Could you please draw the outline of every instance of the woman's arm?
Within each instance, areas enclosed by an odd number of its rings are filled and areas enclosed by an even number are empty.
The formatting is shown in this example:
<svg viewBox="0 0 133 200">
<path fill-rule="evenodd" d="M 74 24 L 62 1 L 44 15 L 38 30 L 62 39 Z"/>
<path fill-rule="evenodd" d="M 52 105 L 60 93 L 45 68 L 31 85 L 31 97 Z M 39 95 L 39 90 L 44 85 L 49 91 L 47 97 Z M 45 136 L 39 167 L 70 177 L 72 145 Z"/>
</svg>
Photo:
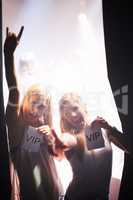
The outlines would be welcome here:
<svg viewBox="0 0 133 200">
<path fill-rule="evenodd" d="M 129 143 L 127 139 L 128 139 L 126 135 L 117 130 L 116 128 L 111 126 L 108 122 L 101 117 L 99 117 L 95 120 L 94 121 L 93 123 L 92 121 L 92 126 L 98 125 L 100 128 L 104 128 L 107 132 L 109 138 L 111 142 L 112 142 L 117 146 L 127 153 L 129 153 L 131 150 Z"/>
<path fill-rule="evenodd" d="M 44 136 L 44 139 L 47 144 L 49 152 L 50 153 L 55 156 L 58 156 L 63 153 L 63 152 L 68 150 L 77 144 L 76 138 L 72 135 L 68 133 L 61 133 L 63 134 L 59 137 L 55 131 L 56 130 L 52 129 L 47 125 L 42 125 L 44 126 L 41 126 L 35 129 L 39 132 L 38 133 Z"/>
<path fill-rule="evenodd" d="M 4 45 L 4 51 L 5 69 L 5 73 L 8 87 L 9 91 L 9 95 L 8 102 L 6 110 L 6 123 L 7 121 L 9 139 L 10 147 L 14 146 L 18 142 L 17 139 L 17 133 L 18 117 L 19 99 L 19 91 L 16 76 L 15 72 L 14 59 L 14 53 L 17 46 L 20 40 L 24 27 L 22 27 L 17 37 L 14 33 L 10 33 L 8 27 L 6 30 L 6 39 Z"/>
<path fill-rule="evenodd" d="M 131 146 L 132 140 L 131 142 L 126 134 L 119 131 L 114 127 L 109 127 L 111 128 L 107 129 L 107 132 L 111 141 L 116 145 L 126 152 L 127 153 L 131 153 L 133 151 L 132 148 L 133 150 L 132 144 Z"/>
</svg>

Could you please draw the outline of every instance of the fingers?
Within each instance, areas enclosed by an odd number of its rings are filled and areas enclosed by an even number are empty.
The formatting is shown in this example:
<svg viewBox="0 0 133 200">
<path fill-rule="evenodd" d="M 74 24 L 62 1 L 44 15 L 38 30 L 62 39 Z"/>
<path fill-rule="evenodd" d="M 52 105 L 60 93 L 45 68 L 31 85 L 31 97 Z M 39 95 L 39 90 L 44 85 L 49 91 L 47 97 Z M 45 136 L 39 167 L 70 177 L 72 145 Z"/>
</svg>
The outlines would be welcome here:
<svg viewBox="0 0 133 200">
<path fill-rule="evenodd" d="M 38 126 L 37 131 L 42 134 L 49 135 L 51 134 L 51 129 L 48 127 L 50 126 L 44 125 L 39 127 Z"/>
<path fill-rule="evenodd" d="M 96 127 L 103 128 L 106 124 L 107 122 L 101 117 L 97 117 L 91 124 L 92 129 L 93 128 L 98 128 Z"/>
<path fill-rule="evenodd" d="M 43 125 L 39 126 L 37 129 L 36 127 L 37 131 L 39 129 L 45 129 L 43 128 L 48 129 L 49 129 L 51 128 L 47 125 Z"/>
<path fill-rule="evenodd" d="M 9 27 L 6 27 L 6 38 L 9 34 Z"/>
<path fill-rule="evenodd" d="M 104 120 L 104 118 L 99 116 L 98 115 L 96 119 L 100 120 Z"/>
<path fill-rule="evenodd" d="M 16 35 L 14 33 L 10 33 L 9 31 L 9 27 L 6 27 L 6 37 L 11 36 L 15 36 L 18 42 L 19 42 L 20 39 L 22 35 L 24 28 L 24 26 L 22 26 L 19 32 L 17 38 Z"/>
<path fill-rule="evenodd" d="M 45 125 L 39 127 L 36 129 L 42 131 L 40 130 L 44 131 L 43 130 L 47 131 L 51 131 L 50 130 L 49 126 Z"/>
<path fill-rule="evenodd" d="M 48 131 L 46 130 L 45 130 L 38 130 L 38 133 L 48 136 L 52 134 Z"/>
<path fill-rule="evenodd" d="M 17 40 L 19 41 L 22 35 L 24 28 L 24 26 L 22 26 L 19 33 L 18 32 Z"/>
<path fill-rule="evenodd" d="M 111 129 L 111 128 L 110 124 L 103 118 L 98 116 L 97 117 L 91 124 L 91 127 L 94 128 L 99 128 L 97 127 L 107 129 Z"/>
</svg>

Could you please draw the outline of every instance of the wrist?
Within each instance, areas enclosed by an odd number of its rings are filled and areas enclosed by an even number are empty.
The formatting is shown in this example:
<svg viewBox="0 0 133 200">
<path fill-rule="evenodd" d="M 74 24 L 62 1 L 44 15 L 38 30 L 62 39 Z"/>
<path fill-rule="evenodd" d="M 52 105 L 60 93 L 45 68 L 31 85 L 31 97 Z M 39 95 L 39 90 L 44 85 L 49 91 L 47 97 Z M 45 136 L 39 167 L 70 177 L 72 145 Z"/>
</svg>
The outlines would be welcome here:
<svg viewBox="0 0 133 200">
<path fill-rule="evenodd" d="M 14 56 L 14 52 L 6 50 L 4 50 L 4 56 L 7 57 L 13 57 Z"/>
<path fill-rule="evenodd" d="M 115 127 L 110 126 L 112 125 L 107 125 L 109 126 L 106 128 L 106 130 L 108 134 L 108 135 L 112 135 L 112 131 L 113 132 Z"/>
</svg>

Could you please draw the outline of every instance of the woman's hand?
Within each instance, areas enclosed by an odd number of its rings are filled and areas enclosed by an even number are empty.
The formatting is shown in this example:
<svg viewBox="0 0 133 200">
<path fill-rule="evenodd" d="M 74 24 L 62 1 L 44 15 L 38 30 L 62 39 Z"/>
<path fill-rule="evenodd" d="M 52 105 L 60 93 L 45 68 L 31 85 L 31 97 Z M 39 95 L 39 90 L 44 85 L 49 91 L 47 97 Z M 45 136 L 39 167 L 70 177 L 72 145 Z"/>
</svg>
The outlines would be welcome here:
<svg viewBox="0 0 133 200">
<path fill-rule="evenodd" d="M 41 126 L 37 128 L 36 128 L 38 132 L 39 133 L 43 135 L 44 135 L 44 137 L 47 142 L 49 151 L 52 155 L 57 156 L 58 156 L 59 153 L 64 151 L 67 147 L 64 143 L 63 139 L 62 141 L 61 138 L 58 137 L 57 134 L 54 129 L 51 129 L 48 125 L 44 125 L 42 126 Z"/>
<path fill-rule="evenodd" d="M 50 135 L 51 134 L 51 130 L 49 126 L 47 125 L 43 125 L 41 126 L 37 128 L 36 128 L 39 133 L 45 135 Z"/>
<path fill-rule="evenodd" d="M 37 128 L 36 128 L 39 134 L 43 135 L 46 139 L 49 145 L 52 144 L 56 143 L 55 142 L 55 137 L 53 136 L 51 128 L 47 125 L 42 125 L 44 126 L 41 126 Z"/>
<path fill-rule="evenodd" d="M 21 37 L 24 29 L 24 26 L 22 26 L 17 36 L 15 33 L 13 33 L 9 32 L 9 28 L 7 26 L 6 31 L 6 37 L 4 45 L 4 53 L 7 55 L 13 55 L 16 48 L 19 43 Z"/>
<path fill-rule="evenodd" d="M 51 155 L 56 156 L 57 156 L 56 149 L 56 140 L 53 134 L 52 135 L 52 130 L 48 125 L 45 125 L 41 126 L 35 129 L 39 132 L 38 133 L 44 136 L 44 140 L 47 144 L 48 150 Z"/>
<path fill-rule="evenodd" d="M 98 127 L 99 128 L 103 128 L 108 130 L 112 130 L 112 126 L 110 125 L 109 124 L 106 120 L 101 117 L 98 116 L 91 124 L 92 129 L 93 128 Z"/>
</svg>

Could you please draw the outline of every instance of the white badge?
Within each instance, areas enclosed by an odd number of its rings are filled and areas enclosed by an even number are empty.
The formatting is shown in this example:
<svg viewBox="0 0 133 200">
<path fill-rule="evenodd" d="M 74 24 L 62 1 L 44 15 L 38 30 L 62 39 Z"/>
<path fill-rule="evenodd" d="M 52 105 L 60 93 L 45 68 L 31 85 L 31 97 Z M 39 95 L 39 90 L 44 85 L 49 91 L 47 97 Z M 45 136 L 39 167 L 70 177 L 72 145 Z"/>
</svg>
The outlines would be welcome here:
<svg viewBox="0 0 133 200">
<path fill-rule="evenodd" d="M 94 128 L 86 127 L 85 133 L 86 135 L 87 145 L 88 149 L 93 149 L 98 148 L 105 147 L 104 140 L 102 133 L 102 132 L 101 128 L 97 127 Z"/>
<path fill-rule="evenodd" d="M 22 144 L 22 149 L 24 149 L 31 152 L 38 152 L 40 148 L 40 144 L 43 143 L 43 136 L 39 134 L 35 128 L 30 126 L 29 125 L 28 129 L 25 130 L 24 137 Z"/>
</svg>

